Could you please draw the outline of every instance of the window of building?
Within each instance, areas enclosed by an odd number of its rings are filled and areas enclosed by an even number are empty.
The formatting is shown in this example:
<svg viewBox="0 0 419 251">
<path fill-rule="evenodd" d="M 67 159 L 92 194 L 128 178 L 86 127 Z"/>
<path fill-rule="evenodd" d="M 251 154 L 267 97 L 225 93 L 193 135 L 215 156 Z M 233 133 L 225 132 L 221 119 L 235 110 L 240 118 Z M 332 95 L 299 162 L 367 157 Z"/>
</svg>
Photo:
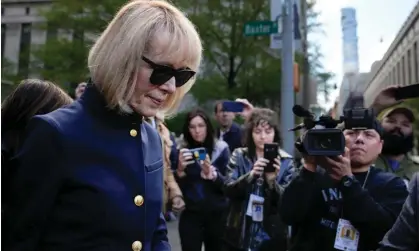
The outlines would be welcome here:
<svg viewBox="0 0 419 251">
<path fill-rule="evenodd" d="M 392 85 L 392 71 L 390 70 L 388 74 L 388 84 L 391 85 Z"/>
<path fill-rule="evenodd" d="M 6 29 L 7 29 L 5 24 L 1 24 L 1 57 L 2 59 L 4 55 L 5 43 L 6 33 Z"/>
<path fill-rule="evenodd" d="M 406 75 L 407 80 L 407 84 L 413 84 L 413 83 L 412 79 L 415 78 L 411 75 L 412 73 L 412 67 L 411 54 L 411 50 L 410 48 L 407 52 L 406 66 L 407 68 L 407 77 Z"/>
<path fill-rule="evenodd" d="M 48 44 L 52 42 L 57 39 L 58 32 L 57 31 L 56 27 L 50 23 L 47 24 L 46 37 L 46 44 Z M 47 70 L 51 70 L 54 68 L 54 64 L 49 60 L 46 60 L 42 63 L 44 63 L 44 68 Z M 48 50 L 46 50 L 45 53 L 48 53 Z M 45 57 L 48 58 L 50 57 Z"/>
<path fill-rule="evenodd" d="M 1 15 L 3 16 L 5 12 L 5 10 L 2 6 L 1 8 Z"/>
<path fill-rule="evenodd" d="M 26 15 L 29 15 L 30 13 L 30 8 L 28 7 L 26 7 L 25 11 Z"/>
<path fill-rule="evenodd" d="M 401 63 L 400 60 L 397 64 L 397 84 L 399 85 L 403 85 L 402 80 L 402 72 L 401 67 Z"/>
<path fill-rule="evenodd" d="M 23 23 L 21 29 L 21 35 L 20 44 L 19 57 L 18 72 L 21 77 L 26 78 L 28 77 L 29 73 L 30 54 L 31 36 L 31 32 L 32 24 L 30 23 Z"/>
<path fill-rule="evenodd" d="M 390 71 L 387 75 L 386 80 L 386 85 L 389 86 L 391 85 L 391 73 Z"/>
<path fill-rule="evenodd" d="M 417 42 L 415 42 L 413 46 L 413 72 L 415 75 L 415 83 L 418 82 L 419 82 L 419 63 L 418 65 L 419 57 L 419 53 L 417 47 Z"/>
<path fill-rule="evenodd" d="M 407 85 L 406 80 L 406 71 L 405 56 L 402 56 L 401 61 L 401 85 Z"/>
<path fill-rule="evenodd" d="M 397 76 L 396 69 L 397 65 L 393 66 L 393 79 L 392 82 L 393 80 L 393 85 L 397 85 Z"/>
</svg>

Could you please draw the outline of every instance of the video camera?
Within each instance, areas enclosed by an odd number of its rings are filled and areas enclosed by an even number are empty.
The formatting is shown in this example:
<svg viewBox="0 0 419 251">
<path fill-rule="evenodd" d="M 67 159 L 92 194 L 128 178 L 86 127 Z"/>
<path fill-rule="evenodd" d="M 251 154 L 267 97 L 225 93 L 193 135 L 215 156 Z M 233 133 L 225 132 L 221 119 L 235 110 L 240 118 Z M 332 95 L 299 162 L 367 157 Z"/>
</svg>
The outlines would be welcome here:
<svg viewBox="0 0 419 251">
<path fill-rule="evenodd" d="M 314 114 L 298 105 L 293 106 L 293 112 L 296 116 L 304 118 L 303 123 L 292 129 L 289 131 L 295 131 L 303 129 L 307 129 L 306 133 L 294 144 L 300 152 L 312 156 L 334 156 L 343 155 L 345 148 L 345 138 L 341 129 L 336 128 L 339 124 L 343 122 L 346 129 L 373 129 L 375 117 L 372 109 L 357 108 L 344 111 L 344 115 L 337 120 L 332 118 L 331 116 L 325 115 L 320 116 L 318 120 L 315 119 Z"/>
</svg>

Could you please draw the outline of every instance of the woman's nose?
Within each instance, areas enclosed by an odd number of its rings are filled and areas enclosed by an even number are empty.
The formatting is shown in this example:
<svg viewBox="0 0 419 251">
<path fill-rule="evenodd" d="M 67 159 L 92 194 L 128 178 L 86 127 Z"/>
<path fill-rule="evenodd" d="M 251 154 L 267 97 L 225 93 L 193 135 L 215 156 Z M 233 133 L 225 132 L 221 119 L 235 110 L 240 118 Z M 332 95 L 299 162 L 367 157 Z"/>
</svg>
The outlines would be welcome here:
<svg viewBox="0 0 419 251">
<path fill-rule="evenodd" d="M 173 94 L 176 90 L 176 82 L 175 77 L 170 78 L 167 82 L 160 86 L 160 89 L 169 94 Z"/>
</svg>

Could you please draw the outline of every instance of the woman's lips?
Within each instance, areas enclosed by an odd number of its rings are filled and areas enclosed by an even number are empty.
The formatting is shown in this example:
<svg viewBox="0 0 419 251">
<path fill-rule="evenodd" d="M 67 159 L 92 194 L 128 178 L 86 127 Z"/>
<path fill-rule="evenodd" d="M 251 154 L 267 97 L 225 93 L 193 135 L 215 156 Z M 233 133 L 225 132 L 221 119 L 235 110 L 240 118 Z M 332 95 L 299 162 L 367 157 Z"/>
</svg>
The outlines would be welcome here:
<svg viewBox="0 0 419 251">
<path fill-rule="evenodd" d="M 163 101 L 162 99 L 158 99 L 151 96 L 147 96 L 151 101 L 157 105 L 161 106 L 160 105 L 164 102 Z"/>
</svg>

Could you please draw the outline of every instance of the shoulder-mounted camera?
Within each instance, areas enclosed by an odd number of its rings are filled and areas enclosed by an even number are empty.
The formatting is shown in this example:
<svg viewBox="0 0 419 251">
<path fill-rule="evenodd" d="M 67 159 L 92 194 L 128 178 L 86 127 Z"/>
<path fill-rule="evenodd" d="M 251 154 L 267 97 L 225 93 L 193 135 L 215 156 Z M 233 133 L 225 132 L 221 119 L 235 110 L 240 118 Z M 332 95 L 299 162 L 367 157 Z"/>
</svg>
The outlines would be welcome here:
<svg viewBox="0 0 419 251">
<path fill-rule="evenodd" d="M 375 117 L 372 109 L 357 108 L 344 111 L 344 115 L 337 119 L 335 119 L 328 115 L 322 115 L 316 120 L 314 114 L 298 105 L 293 106 L 293 113 L 297 116 L 303 118 L 303 123 L 292 129 L 289 131 L 295 131 L 303 129 L 307 130 L 297 141 L 295 145 L 300 152 L 312 156 L 334 156 L 343 155 L 345 148 L 345 138 L 342 132 L 345 129 L 371 129 L 374 125 Z"/>
</svg>

